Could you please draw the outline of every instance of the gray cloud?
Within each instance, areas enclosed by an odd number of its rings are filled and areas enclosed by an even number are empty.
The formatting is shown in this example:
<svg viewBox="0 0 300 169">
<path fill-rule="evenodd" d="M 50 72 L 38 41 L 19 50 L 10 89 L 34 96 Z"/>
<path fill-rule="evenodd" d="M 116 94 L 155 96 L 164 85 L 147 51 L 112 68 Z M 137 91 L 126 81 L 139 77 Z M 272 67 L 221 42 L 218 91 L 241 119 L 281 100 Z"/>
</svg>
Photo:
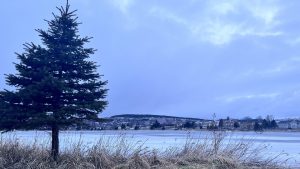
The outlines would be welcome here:
<svg viewBox="0 0 300 169">
<path fill-rule="evenodd" d="M 286 2 L 274 0 L 256 0 L 252 1 L 232 0 L 214 0 L 206 1 L 196 0 L 178 1 L 170 0 L 162 1 L 156 0 L 152 1 L 140 0 L 96 1 L 88 0 L 84 1 L 74 0 L 71 7 L 78 10 L 79 20 L 83 22 L 80 28 L 80 34 L 95 37 L 88 46 L 94 47 L 100 50 L 92 58 L 101 65 L 99 70 L 109 82 L 109 106 L 103 115 L 107 116 L 123 113 L 147 113 L 208 118 L 214 113 L 219 117 L 231 116 L 235 117 L 254 116 L 272 114 L 276 117 L 297 116 L 300 109 L 298 105 L 300 86 L 299 71 L 300 57 L 299 49 L 300 25 L 300 18 L 297 7 L 300 3 L 294 0 Z M 0 17 L 4 26 L 0 26 L 1 45 L 6 47 L 0 51 L 1 56 L 0 81 L 1 88 L 7 88 L 3 74 L 14 72 L 13 62 L 17 62 L 14 52 L 22 52 L 22 43 L 32 41 L 36 43 L 41 43 L 34 29 L 47 27 L 43 19 L 51 19 L 51 13 L 57 5 L 63 5 L 60 0 L 39 2 L 32 0 L 24 1 L 10 0 L 2 3 L 0 7 Z"/>
</svg>

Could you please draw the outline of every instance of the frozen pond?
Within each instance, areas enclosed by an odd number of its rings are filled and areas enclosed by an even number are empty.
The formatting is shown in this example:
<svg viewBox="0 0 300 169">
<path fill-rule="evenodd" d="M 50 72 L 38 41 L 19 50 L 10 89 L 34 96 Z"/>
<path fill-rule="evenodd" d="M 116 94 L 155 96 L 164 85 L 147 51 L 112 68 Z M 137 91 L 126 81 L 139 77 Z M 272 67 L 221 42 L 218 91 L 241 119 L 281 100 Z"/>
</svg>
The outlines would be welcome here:
<svg viewBox="0 0 300 169">
<path fill-rule="evenodd" d="M 99 139 L 104 138 L 115 138 L 121 135 L 125 135 L 126 138 L 133 143 L 139 141 L 146 147 L 162 150 L 169 147 L 181 146 L 185 144 L 187 137 L 193 138 L 196 140 L 203 140 L 212 133 L 211 132 L 205 131 L 176 131 L 164 130 L 160 131 L 156 130 L 151 131 L 143 130 L 134 131 L 130 130 L 125 131 L 64 131 L 60 132 L 61 148 L 65 148 L 66 145 L 71 145 L 68 143 L 77 143 L 80 139 L 84 145 L 89 146 L 95 144 Z M 259 144 L 264 144 L 269 146 L 266 156 L 270 155 L 269 156 L 281 153 L 286 153 L 286 157 L 291 158 L 288 162 L 294 166 L 300 166 L 300 132 L 265 132 L 261 133 L 251 132 L 226 132 L 225 142 L 232 142 L 242 140 L 250 140 L 254 143 Z M 51 133 L 48 131 L 16 131 L 12 132 L 1 134 L 1 139 L 6 139 L 10 138 L 17 139 L 26 144 L 36 141 L 40 144 L 49 144 L 50 140 Z"/>
</svg>

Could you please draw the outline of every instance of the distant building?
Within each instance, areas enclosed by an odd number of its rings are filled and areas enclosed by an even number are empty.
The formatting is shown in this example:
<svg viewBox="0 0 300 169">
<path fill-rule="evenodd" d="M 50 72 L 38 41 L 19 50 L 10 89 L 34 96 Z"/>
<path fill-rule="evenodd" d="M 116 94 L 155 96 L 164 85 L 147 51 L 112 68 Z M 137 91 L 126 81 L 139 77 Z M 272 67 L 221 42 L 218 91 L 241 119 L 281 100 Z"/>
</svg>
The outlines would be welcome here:
<svg viewBox="0 0 300 169">
<path fill-rule="evenodd" d="M 214 122 L 211 120 L 204 120 L 198 124 L 202 126 L 202 129 L 207 129 L 209 125 L 210 127 Z"/>
<path fill-rule="evenodd" d="M 255 122 L 256 121 L 258 120 L 252 119 L 244 119 L 246 120 L 242 120 L 238 121 L 240 122 L 240 129 L 243 130 L 253 130 Z"/>
<path fill-rule="evenodd" d="M 289 127 L 290 126 L 288 121 L 279 121 L 278 123 L 277 121 L 278 128 L 281 129 L 288 129 Z"/>
<path fill-rule="evenodd" d="M 224 120 L 224 124 L 223 128 L 228 129 L 233 129 L 234 127 L 234 121 L 230 119 L 226 119 Z"/>
<path fill-rule="evenodd" d="M 298 120 L 283 120 L 285 121 L 280 121 L 277 123 L 278 127 L 278 128 L 283 129 L 300 129 L 300 121 Z"/>
</svg>

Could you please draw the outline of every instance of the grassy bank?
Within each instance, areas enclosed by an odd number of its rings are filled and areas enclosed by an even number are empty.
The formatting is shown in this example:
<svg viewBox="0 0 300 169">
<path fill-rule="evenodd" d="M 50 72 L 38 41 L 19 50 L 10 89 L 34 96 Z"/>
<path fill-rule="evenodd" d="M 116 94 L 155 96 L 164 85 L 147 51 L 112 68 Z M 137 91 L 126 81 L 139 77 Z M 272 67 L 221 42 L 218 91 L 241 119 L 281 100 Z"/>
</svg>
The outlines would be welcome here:
<svg viewBox="0 0 300 169">
<path fill-rule="evenodd" d="M 87 147 L 79 141 L 78 143 L 69 145 L 69 147 L 62 151 L 57 163 L 53 161 L 50 156 L 49 148 L 37 144 L 25 145 L 21 143 L 16 139 L 6 140 L 0 140 L 0 169 L 46 169 L 50 168 L 69 169 L 99 169 L 147 169 L 154 168 L 171 169 L 178 168 L 187 169 L 193 168 L 230 169 L 237 168 L 241 169 L 264 168 L 274 169 L 284 168 L 284 161 L 280 160 L 280 155 L 267 158 L 265 154 L 267 150 L 265 145 L 253 145 L 253 142 L 244 140 L 228 142 L 225 145 L 224 138 L 224 134 L 216 132 L 204 139 L 198 139 L 187 138 L 185 145 L 182 147 L 171 147 L 166 150 L 153 150 L 144 146 L 143 142 L 130 142 L 126 137 L 121 135 L 108 139 L 100 139 L 97 144 Z"/>
</svg>

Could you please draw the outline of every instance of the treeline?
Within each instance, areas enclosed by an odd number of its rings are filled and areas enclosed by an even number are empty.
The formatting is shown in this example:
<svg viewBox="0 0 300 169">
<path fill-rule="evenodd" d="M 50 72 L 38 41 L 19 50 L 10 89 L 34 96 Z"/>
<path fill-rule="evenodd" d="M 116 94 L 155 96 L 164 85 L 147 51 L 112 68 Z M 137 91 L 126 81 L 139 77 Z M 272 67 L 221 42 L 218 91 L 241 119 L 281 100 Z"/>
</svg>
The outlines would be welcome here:
<svg viewBox="0 0 300 169">
<path fill-rule="evenodd" d="M 195 121 L 186 121 L 186 122 L 179 126 L 177 126 L 177 129 L 183 129 L 181 128 L 192 129 L 196 129 L 198 126 L 201 130 L 202 129 L 202 125 L 197 125 Z M 160 123 L 156 120 L 150 127 L 151 130 L 160 129 L 165 130 L 163 129 L 167 129 L 164 127 L 166 126 Z"/>
<path fill-rule="evenodd" d="M 277 122 L 272 118 L 268 118 L 268 115 L 267 118 L 262 120 L 261 122 L 257 121 L 255 122 L 254 127 L 254 131 L 261 131 L 265 129 L 274 129 L 278 127 Z"/>
<path fill-rule="evenodd" d="M 144 114 L 123 114 L 119 115 L 111 116 L 110 118 L 114 119 L 115 118 L 168 118 L 179 119 L 194 120 L 205 120 L 203 119 L 198 118 L 186 117 L 180 117 L 174 116 L 160 115 Z"/>
<path fill-rule="evenodd" d="M 250 118 L 246 118 L 241 120 L 232 120 L 228 117 L 225 119 L 220 119 L 217 121 L 214 120 L 209 124 L 206 127 L 207 130 L 217 130 L 230 129 L 228 130 L 237 129 L 241 129 L 246 127 L 241 126 L 246 124 L 251 127 L 245 128 L 249 130 L 260 131 L 267 129 L 273 129 L 278 128 L 277 122 L 275 120 L 272 115 L 267 115 L 264 119 L 260 117 L 259 117 L 255 119 Z M 198 124 L 194 121 L 185 121 L 185 122 L 175 128 L 179 129 L 184 129 L 182 128 L 189 129 L 194 129 L 199 128 L 197 129 L 201 129 L 205 128 L 201 125 L 203 124 Z M 150 129 L 153 130 L 158 129 L 162 129 L 164 130 L 166 126 L 165 125 L 160 123 L 159 123 L 157 119 L 155 122 L 151 124 Z M 135 128 L 136 130 L 140 128 Z"/>
</svg>

